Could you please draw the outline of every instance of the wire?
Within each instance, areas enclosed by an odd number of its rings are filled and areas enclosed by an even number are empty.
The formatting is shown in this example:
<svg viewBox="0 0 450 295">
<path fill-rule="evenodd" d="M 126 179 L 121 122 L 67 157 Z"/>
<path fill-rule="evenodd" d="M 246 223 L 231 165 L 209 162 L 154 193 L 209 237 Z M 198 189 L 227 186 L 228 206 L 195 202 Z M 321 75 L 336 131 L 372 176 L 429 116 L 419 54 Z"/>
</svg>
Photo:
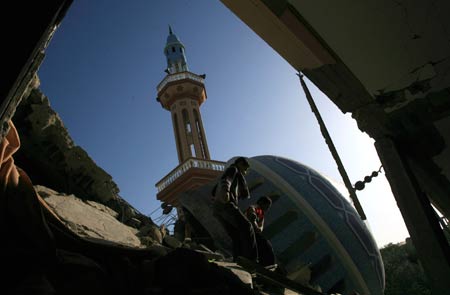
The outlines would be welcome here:
<svg viewBox="0 0 450 295">
<path fill-rule="evenodd" d="M 329 149 L 337 165 L 339 173 L 340 173 L 355 208 L 363 221 L 367 219 L 362 207 L 357 197 L 356 192 L 352 185 L 345 169 L 337 151 L 329 133 L 323 120 L 317 107 L 307 86 L 303 78 L 304 75 L 300 72 L 296 75 L 298 75 L 302 87 L 305 93 L 306 98 L 311 108 L 311 109 L 317 120 L 322 134 Z"/>
</svg>

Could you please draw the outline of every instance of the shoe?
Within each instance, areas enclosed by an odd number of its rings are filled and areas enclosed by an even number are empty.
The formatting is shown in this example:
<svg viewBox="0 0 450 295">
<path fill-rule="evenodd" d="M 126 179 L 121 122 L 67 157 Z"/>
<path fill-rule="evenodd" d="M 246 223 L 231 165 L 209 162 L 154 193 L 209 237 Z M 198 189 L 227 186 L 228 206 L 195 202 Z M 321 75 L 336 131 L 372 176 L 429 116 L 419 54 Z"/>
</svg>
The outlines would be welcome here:
<svg viewBox="0 0 450 295">
<path fill-rule="evenodd" d="M 273 265 L 264 266 L 264 268 L 270 271 L 276 271 L 278 267 L 278 266 L 277 264 L 273 264 Z"/>
</svg>

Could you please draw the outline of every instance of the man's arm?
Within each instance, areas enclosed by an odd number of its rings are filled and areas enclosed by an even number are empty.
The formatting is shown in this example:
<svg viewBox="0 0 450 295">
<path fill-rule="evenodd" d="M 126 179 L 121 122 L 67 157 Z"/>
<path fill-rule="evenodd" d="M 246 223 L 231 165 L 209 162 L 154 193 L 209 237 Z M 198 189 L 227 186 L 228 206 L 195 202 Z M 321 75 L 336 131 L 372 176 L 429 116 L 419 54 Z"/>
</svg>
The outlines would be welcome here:
<svg viewBox="0 0 450 295">
<path fill-rule="evenodd" d="M 238 170 L 236 167 L 232 166 L 228 168 L 227 168 L 225 172 L 223 174 L 221 178 L 221 186 L 224 191 L 229 192 L 232 182 L 236 175 L 238 171 Z"/>
<path fill-rule="evenodd" d="M 261 232 L 261 230 L 258 224 L 257 216 L 256 211 L 254 206 L 252 204 L 246 211 L 246 216 L 249 221 L 250 221 L 256 231 Z"/>
<path fill-rule="evenodd" d="M 260 222 L 260 223 L 258 227 L 259 231 L 262 232 L 264 227 L 264 220 L 263 218 Z"/>
<path fill-rule="evenodd" d="M 238 193 L 239 199 L 250 199 L 250 193 L 246 180 L 244 176 L 240 174 L 238 177 L 239 179 L 240 184 L 239 187 L 239 195 Z"/>
<path fill-rule="evenodd" d="M 250 222 L 255 223 L 257 218 L 257 216 L 254 206 L 250 206 L 246 211 L 246 216 Z"/>
<path fill-rule="evenodd" d="M 230 200 L 230 188 L 233 180 L 237 172 L 238 171 L 236 167 L 232 166 L 228 168 L 227 168 L 221 177 L 218 187 L 216 191 L 216 199 L 223 203 L 228 203 Z"/>
</svg>

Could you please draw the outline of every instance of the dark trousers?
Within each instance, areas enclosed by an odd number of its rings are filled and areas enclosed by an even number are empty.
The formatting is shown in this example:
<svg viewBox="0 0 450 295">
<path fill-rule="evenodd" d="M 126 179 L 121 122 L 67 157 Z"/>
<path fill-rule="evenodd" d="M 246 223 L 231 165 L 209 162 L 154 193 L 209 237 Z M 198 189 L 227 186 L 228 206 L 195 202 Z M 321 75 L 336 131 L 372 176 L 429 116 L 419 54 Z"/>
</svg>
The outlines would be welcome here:
<svg viewBox="0 0 450 295">
<path fill-rule="evenodd" d="M 268 266 L 276 264 L 275 263 L 275 257 L 272 245 L 270 241 L 271 240 L 266 239 L 260 232 L 255 231 L 255 235 L 258 252 L 259 263 L 264 266 Z"/>
<path fill-rule="evenodd" d="M 234 259 L 240 256 L 244 257 L 253 261 L 257 261 L 258 257 L 258 253 L 254 229 L 248 220 L 238 207 L 231 203 L 223 205 L 216 205 L 214 213 L 222 224 L 232 240 L 233 248 L 232 250 Z"/>
</svg>

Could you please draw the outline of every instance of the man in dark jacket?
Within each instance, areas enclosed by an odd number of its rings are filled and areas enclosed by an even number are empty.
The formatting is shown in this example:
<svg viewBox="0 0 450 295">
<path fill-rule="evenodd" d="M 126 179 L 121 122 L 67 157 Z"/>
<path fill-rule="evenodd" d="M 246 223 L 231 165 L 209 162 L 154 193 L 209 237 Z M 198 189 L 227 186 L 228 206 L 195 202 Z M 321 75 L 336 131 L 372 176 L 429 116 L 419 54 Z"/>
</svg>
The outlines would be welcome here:
<svg viewBox="0 0 450 295">
<path fill-rule="evenodd" d="M 220 221 L 231 238 L 233 243 L 233 257 L 235 261 L 239 255 L 256 262 L 258 261 L 258 256 L 254 230 L 251 224 L 238 207 L 239 200 L 250 197 L 249 191 L 244 176 L 247 172 L 250 166 L 248 160 L 243 157 L 239 157 L 226 169 L 213 190 L 214 204 L 214 214 Z"/>
</svg>

